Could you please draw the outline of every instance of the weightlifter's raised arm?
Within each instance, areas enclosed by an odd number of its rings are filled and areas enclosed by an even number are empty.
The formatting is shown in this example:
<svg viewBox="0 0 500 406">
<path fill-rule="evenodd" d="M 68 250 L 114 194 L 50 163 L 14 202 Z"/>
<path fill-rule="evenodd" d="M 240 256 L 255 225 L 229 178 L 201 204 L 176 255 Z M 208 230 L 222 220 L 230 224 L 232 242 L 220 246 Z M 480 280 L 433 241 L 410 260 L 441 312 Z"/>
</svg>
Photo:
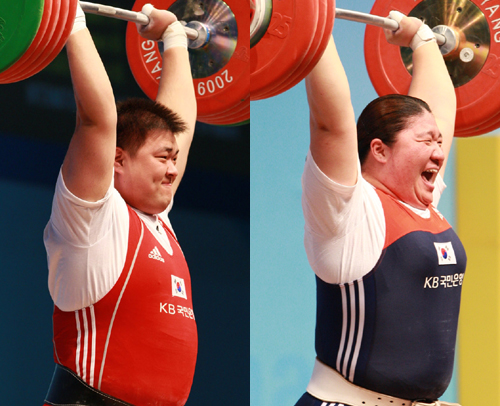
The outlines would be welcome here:
<svg viewBox="0 0 500 406">
<path fill-rule="evenodd" d="M 85 16 L 79 6 L 73 30 L 66 44 L 67 53 L 77 108 L 76 128 L 63 163 L 62 172 L 66 187 L 76 196 L 87 201 L 96 201 L 103 198 L 111 183 L 116 144 L 116 127 L 117 117 L 115 101 L 111 85 L 108 76 L 89 32 L 85 25 Z"/>
<path fill-rule="evenodd" d="M 176 136 L 179 152 L 176 165 L 178 174 L 173 186 L 173 192 L 175 193 L 185 170 L 190 147 L 193 137 L 197 114 L 197 106 L 187 47 L 187 37 L 182 25 L 174 14 L 165 10 L 158 10 L 147 4 L 142 10 L 150 19 L 150 23 L 146 26 L 138 26 L 139 32 L 143 37 L 153 40 L 163 40 L 164 49 L 162 63 L 162 73 L 156 100 L 178 114 L 187 123 L 187 130 Z"/>
<path fill-rule="evenodd" d="M 306 86 L 310 111 L 310 147 L 311 153 L 317 165 L 328 177 L 337 182 L 346 185 L 352 185 L 356 183 L 357 177 L 357 164 L 358 156 L 355 118 L 351 100 L 349 84 L 332 37 L 321 59 L 306 79 Z"/>
<path fill-rule="evenodd" d="M 422 21 L 415 18 L 406 17 L 396 12 L 391 12 L 391 18 L 397 20 L 401 28 L 395 32 L 385 30 L 386 37 L 389 43 L 401 46 L 410 46 L 414 47 L 413 58 L 413 68 L 412 79 L 408 95 L 424 100 L 430 107 L 443 137 L 442 149 L 446 157 L 440 171 L 443 177 L 448 155 L 452 144 L 455 126 L 456 106 L 456 96 L 453 84 L 443 58 L 436 41 L 431 39 L 432 35 L 428 27 L 423 27 Z M 422 27 L 422 32 L 418 29 Z"/>
</svg>

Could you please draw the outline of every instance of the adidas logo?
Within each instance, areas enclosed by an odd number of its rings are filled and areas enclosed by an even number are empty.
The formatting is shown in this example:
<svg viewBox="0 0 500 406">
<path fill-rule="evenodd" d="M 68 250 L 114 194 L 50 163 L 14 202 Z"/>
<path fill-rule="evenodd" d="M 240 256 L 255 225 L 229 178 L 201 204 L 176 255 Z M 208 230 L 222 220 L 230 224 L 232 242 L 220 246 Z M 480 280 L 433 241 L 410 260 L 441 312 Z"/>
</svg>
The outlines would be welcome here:
<svg viewBox="0 0 500 406">
<path fill-rule="evenodd" d="M 148 257 L 153 259 L 158 260 L 162 262 L 164 262 L 164 259 L 163 259 L 159 250 L 159 249 L 155 246 L 153 250 L 149 253 Z"/>
</svg>

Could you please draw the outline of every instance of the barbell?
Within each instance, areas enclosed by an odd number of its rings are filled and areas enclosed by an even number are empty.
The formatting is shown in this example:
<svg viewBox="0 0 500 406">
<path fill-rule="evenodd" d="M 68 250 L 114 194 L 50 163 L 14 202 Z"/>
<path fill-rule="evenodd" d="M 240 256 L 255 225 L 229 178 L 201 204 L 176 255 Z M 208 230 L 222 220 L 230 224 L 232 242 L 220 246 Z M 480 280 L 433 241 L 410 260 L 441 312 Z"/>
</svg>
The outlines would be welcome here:
<svg viewBox="0 0 500 406">
<path fill-rule="evenodd" d="M 289 89 L 302 80 L 316 64 L 327 45 L 336 18 L 367 23 L 365 38 L 365 57 L 369 76 L 378 94 L 406 93 L 411 80 L 411 50 L 388 45 L 382 31 L 377 26 L 395 30 L 398 26 L 396 21 L 381 16 L 395 10 L 423 19 L 433 30 L 454 84 L 458 102 L 456 136 L 480 135 L 500 126 L 500 104 L 495 96 L 498 84 L 500 34 L 500 13 L 496 15 L 499 6 L 483 0 L 458 0 L 451 2 L 440 0 L 376 0 L 370 14 L 335 8 L 335 0 L 298 0 L 285 2 L 276 0 L 250 0 L 250 9 L 240 0 L 194 2 L 190 0 L 137 0 L 132 11 L 86 2 L 79 3 L 86 12 L 147 24 L 149 19 L 139 11 L 147 1 L 158 8 L 169 9 L 181 20 L 186 21 L 185 29 L 189 39 L 190 60 L 198 105 L 198 120 L 212 124 L 231 125 L 249 121 L 249 101 L 272 97 Z M 10 83 L 28 78 L 42 69 L 60 52 L 70 33 L 76 9 L 76 0 L 12 0 L 7 5 L 11 8 L 5 12 L 6 4 L 0 5 L 0 83 Z M 140 37 L 133 24 L 128 24 L 126 38 L 126 50 L 132 72 L 141 89 L 151 98 L 156 97 L 161 69 L 161 44 Z M 16 28 L 9 31 L 6 16 L 18 16 Z"/>
<path fill-rule="evenodd" d="M 500 61 L 500 6 L 498 0 L 455 0 L 451 2 L 442 0 L 376 0 L 370 14 L 357 13 L 335 8 L 334 2 L 328 0 L 315 2 L 281 2 L 269 0 L 254 0 L 253 20 L 251 26 L 251 100 L 258 100 L 275 96 L 289 89 L 303 79 L 312 69 L 326 47 L 325 36 L 329 38 L 333 22 L 328 16 L 367 23 L 365 34 L 365 57 L 367 69 L 373 85 L 379 95 L 392 93 L 407 94 L 411 80 L 411 49 L 398 47 L 388 44 L 382 31 L 375 26 L 392 29 L 396 28 L 393 21 L 378 16 L 388 15 L 391 10 L 398 10 L 404 14 L 422 19 L 433 29 L 455 88 L 457 100 L 456 136 L 472 136 L 486 133 L 500 127 L 500 98 L 496 97 L 499 85 Z"/>
<path fill-rule="evenodd" d="M 138 0 L 131 11 L 87 2 L 81 2 L 82 9 L 87 12 L 144 24 L 149 22 L 148 17 L 139 12 L 147 2 L 158 8 L 171 10 L 180 20 L 187 21 L 185 28 L 189 41 L 189 55 L 198 108 L 197 115 L 199 121 L 220 125 L 235 125 L 248 122 L 250 114 L 249 101 L 249 49 L 248 8 L 239 0 L 211 0 L 193 3 L 189 0 L 150 0 L 146 1 Z M 62 49 L 71 32 L 76 12 L 77 0 L 11 0 L 0 4 L 0 83 L 12 83 L 29 78 L 46 67 Z M 131 70 L 138 84 L 148 97 L 154 99 L 157 93 L 162 65 L 162 44 L 145 39 L 138 34 L 135 24 L 128 24 L 126 36 L 126 50 Z"/>
<path fill-rule="evenodd" d="M 398 1 L 376 2 L 372 9 L 373 13 L 384 13 L 396 4 L 400 12 L 423 19 L 432 27 L 444 26 L 454 31 L 458 39 L 456 46 L 443 56 L 455 88 L 457 100 L 456 136 L 467 136 L 480 135 L 500 127 L 500 102 L 497 96 L 500 85 L 500 64 L 498 60 L 500 53 L 500 7 L 497 1 L 483 1 L 456 0 L 452 2 L 429 0 L 416 2 L 412 0 L 402 0 Z M 404 93 L 408 90 L 411 78 L 411 56 L 408 49 L 388 46 L 384 37 L 368 26 L 365 35 L 365 57 L 369 76 L 378 94 L 397 93 Z"/>
</svg>

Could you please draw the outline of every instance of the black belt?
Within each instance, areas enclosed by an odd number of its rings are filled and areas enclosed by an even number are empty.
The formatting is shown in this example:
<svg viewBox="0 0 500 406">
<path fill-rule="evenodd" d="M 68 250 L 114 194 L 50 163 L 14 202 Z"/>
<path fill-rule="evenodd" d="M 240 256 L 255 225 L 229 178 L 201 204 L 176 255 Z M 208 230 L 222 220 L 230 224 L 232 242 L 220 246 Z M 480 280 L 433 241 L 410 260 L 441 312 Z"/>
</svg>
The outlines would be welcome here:
<svg viewBox="0 0 500 406">
<path fill-rule="evenodd" d="M 81 405 L 98 406 L 133 406 L 132 404 L 125 402 L 103 393 L 90 386 L 81 379 L 71 370 L 56 363 L 56 366 L 50 387 L 45 399 L 45 403 L 56 406 L 77 406 Z"/>
</svg>

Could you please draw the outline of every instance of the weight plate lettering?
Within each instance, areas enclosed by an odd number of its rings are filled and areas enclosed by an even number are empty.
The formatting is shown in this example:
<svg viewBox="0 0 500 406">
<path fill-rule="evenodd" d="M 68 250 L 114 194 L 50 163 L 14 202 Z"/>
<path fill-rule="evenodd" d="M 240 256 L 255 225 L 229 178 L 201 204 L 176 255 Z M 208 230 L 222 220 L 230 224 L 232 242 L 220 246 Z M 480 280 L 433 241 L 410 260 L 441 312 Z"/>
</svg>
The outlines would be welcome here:
<svg viewBox="0 0 500 406">
<path fill-rule="evenodd" d="M 220 114 L 239 106 L 244 109 L 245 105 L 249 105 L 248 93 L 249 89 L 249 21 L 248 4 L 240 0 L 223 1 L 215 0 L 195 4 L 186 0 L 173 1 L 169 0 L 156 0 L 151 2 L 156 8 L 169 9 L 182 21 L 198 21 L 209 26 L 211 33 L 211 39 L 208 44 L 199 49 L 189 49 L 195 91 L 198 104 L 198 121 L 210 123 L 209 116 Z M 148 97 L 155 99 L 157 94 L 162 65 L 161 53 L 157 43 L 146 40 L 138 34 L 135 24 L 129 23 L 127 29 L 127 55 L 132 72 L 138 84 Z M 140 11 L 143 5 L 150 2 L 149 0 L 139 0 L 134 4 L 133 11 Z"/>
</svg>

